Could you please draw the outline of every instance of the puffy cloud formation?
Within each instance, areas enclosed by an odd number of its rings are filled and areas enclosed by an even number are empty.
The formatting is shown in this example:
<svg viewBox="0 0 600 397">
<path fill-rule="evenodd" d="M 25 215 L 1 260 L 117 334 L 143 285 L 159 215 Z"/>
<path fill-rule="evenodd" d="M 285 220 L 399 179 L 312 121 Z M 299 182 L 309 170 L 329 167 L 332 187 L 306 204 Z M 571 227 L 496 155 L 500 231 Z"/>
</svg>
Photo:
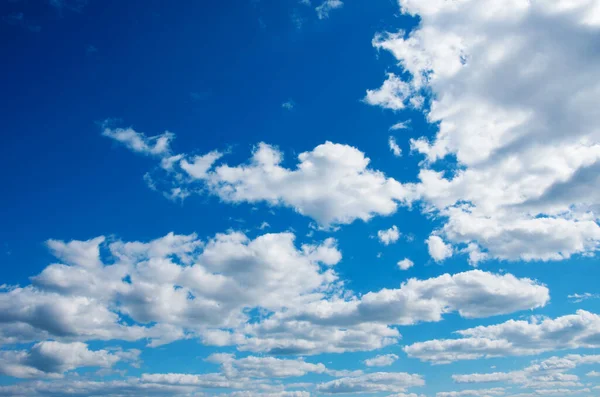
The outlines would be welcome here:
<svg viewBox="0 0 600 397">
<path fill-rule="evenodd" d="M 471 384 L 480 383 L 495 383 L 500 382 L 505 383 L 509 386 L 516 385 L 525 391 L 526 389 L 535 390 L 565 390 L 563 394 L 574 394 L 581 392 L 581 388 L 585 386 L 578 376 L 569 372 L 580 366 L 587 365 L 596 365 L 600 363 L 600 355 L 576 355 L 572 354 L 562 357 L 551 357 L 547 359 L 534 361 L 527 367 L 521 370 L 506 372 L 480 373 L 461 375 L 453 375 L 452 378 L 457 383 L 467 383 Z"/>
<path fill-rule="evenodd" d="M 431 123 L 439 123 L 439 129 L 433 139 L 420 138 L 411 140 L 411 148 L 425 157 L 419 176 L 418 196 L 424 200 L 427 210 L 435 210 L 446 220 L 439 234 L 453 244 L 471 245 L 471 252 L 485 252 L 487 256 L 475 256 L 482 260 L 488 257 L 510 260 L 561 260 L 576 254 L 589 254 L 597 251 L 600 241 L 598 180 L 600 173 L 600 115 L 594 108 L 600 88 L 599 54 L 588 49 L 594 46 L 600 27 L 596 2 L 583 0 L 572 1 L 484 0 L 438 1 L 400 0 L 402 12 L 420 17 L 419 25 L 408 34 L 401 32 L 378 35 L 373 41 L 375 47 L 392 53 L 409 77 L 406 81 L 391 73 L 380 89 L 367 91 L 365 102 L 394 110 L 402 109 L 412 99 L 422 100 L 423 93 L 432 93 L 426 116 Z M 456 159 L 457 172 L 436 172 L 433 167 L 440 159 Z M 557 27 L 549 33 L 548 26 Z"/>
<path fill-rule="evenodd" d="M 414 265 L 413 261 L 407 258 L 404 258 L 406 259 L 401 260 L 397 263 L 398 267 L 402 270 L 407 270 L 410 268 L 414 266 Z"/>
<path fill-rule="evenodd" d="M 453 255 L 453 250 L 451 245 L 445 243 L 440 237 L 435 235 L 431 235 L 426 241 L 427 246 L 429 254 L 435 262 L 440 262 L 445 260 Z"/>
<path fill-rule="evenodd" d="M 0 374 L 21 378 L 60 377 L 65 372 L 82 367 L 98 367 L 109 368 L 120 360 L 135 361 L 140 352 L 136 350 L 111 352 L 106 350 L 91 351 L 85 343 L 78 342 L 68 343 L 62 343 L 54 341 L 37 342 L 29 351 L 0 351 Z"/>
<path fill-rule="evenodd" d="M 338 379 L 317 385 L 317 391 L 321 393 L 330 394 L 367 393 L 386 392 L 404 392 L 407 388 L 421 386 L 425 384 L 423 378 L 419 375 L 400 372 L 393 373 L 389 372 L 378 372 L 354 377 L 347 377 Z"/>
<path fill-rule="evenodd" d="M 264 202 L 273 206 L 287 206 L 304 215 L 311 217 L 324 227 L 351 223 L 358 219 L 366 221 L 377 215 L 385 216 L 395 213 L 399 204 L 408 205 L 414 196 L 411 185 L 404 185 L 378 171 L 368 168 L 370 160 L 359 150 L 350 146 L 327 142 L 297 156 L 299 161 L 295 169 L 282 168 L 283 153 L 275 147 L 264 143 L 258 143 L 248 163 L 235 166 L 223 165 L 215 166 L 215 162 L 222 157 L 222 153 L 216 151 L 190 158 L 183 155 L 172 155 L 167 151 L 161 161 L 161 169 L 167 173 L 171 187 L 167 196 L 184 198 L 196 191 L 194 186 L 199 183 L 203 188 L 198 191 L 207 191 L 230 203 L 255 203 Z M 104 135 L 115 139 L 118 129 L 105 131 Z M 132 131 L 141 140 L 145 139 L 143 134 Z M 156 188 L 156 182 L 149 176 L 152 188 Z"/>
<path fill-rule="evenodd" d="M 396 225 L 393 225 L 392 227 L 386 230 L 382 230 L 378 231 L 377 236 L 380 242 L 385 245 L 389 245 L 394 243 L 397 242 L 400 237 L 401 234 L 398 229 Z"/>
<path fill-rule="evenodd" d="M 466 318 L 481 318 L 544 306 L 549 301 L 549 292 L 547 288 L 530 279 L 519 279 L 509 274 L 498 275 L 477 270 L 452 275 L 446 274 L 438 277 L 425 280 L 410 279 L 398 289 L 384 289 L 347 300 L 339 299 L 322 300 L 309 303 L 298 309 L 275 315 L 269 320 L 276 321 L 281 318 L 291 318 L 297 320 L 308 321 L 313 324 L 346 326 L 372 323 L 409 325 L 426 321 L 440 321 L 443 314 L 455 312 Z"/>
<path fill-rule="evenodd" d="M 367 367 L 379 367 L 392 365 L 399 357 L 397 355 L 393 354 L 387 354 L 385 355 L 379 355 L 369 359 L 365 360 L 364 362 Z"/>
<path fill-rule="evenodd" d="M 409 356 L 436 363 L 447 363 L 459 360 L 471 360 L 486 357 L 529 355 L 550 351 L 566 349 L 595 348 L 600 347 L 600 316 L 580 309 L 576 314 L 559 317 L 555 319 L 544 319 L 540 322 L 534 318 L 529 321 L 519 321 L 511 320 L 497 325 L 487 326 L 481 326 L 456 332 L 463 337 L 459 339 L 432 340 L 407 346 L 403 349 Z"/>
<path fill-rule="evenodd" d="M 116 339 L 130 341 L 146 339 L 151 347 L 186 338 L 200 338 L 205 344 L 220 346 L 235 345 L 239 350 L 277 354 L 317 354 L 323 352 L 363 351 L 381 348 L 398 341 L 400 334 L 392 325 L 409 325 L 425 321 L 440 321 L 445 313 L 457 312 L 465 318 L 486 317 L 544 306 L 549 299 L 548 289 L 535 281 L 476 270 L 424 280 L 410 279 L 397 289 L 386 289 L 357 296 L 347 291 L 332 267 L 342 259 L 335 240 L 330 237 L 319 244 L 295 246 L 295 235 L 288 233 L 265 234 L 252 239 L 242 233 L 231 231 L 203 241 L 195 235 L 168 235 L 149 242 L 105 241 L 104 237 L 83 241 L 49 241 L 48 246 L 62 262 L 49 265 L 25 287 L 12 287 L 0 292 L 0 341 L 5 344 L 37 341 L 52 338 L 64 343 L 79 341 Z"/>
</svg>

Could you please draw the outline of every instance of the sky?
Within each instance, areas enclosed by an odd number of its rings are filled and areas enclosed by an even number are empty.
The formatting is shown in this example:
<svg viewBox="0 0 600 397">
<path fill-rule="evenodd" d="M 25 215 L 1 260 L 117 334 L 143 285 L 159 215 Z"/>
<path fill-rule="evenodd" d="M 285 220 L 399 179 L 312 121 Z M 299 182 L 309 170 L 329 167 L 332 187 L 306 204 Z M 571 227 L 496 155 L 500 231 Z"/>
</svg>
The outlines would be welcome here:
<svg viewBox="0 0 600 397">
<path fill-rule="evenodd" d="M 425 397 L 600 396 L 600 269 L 596 255 L 600 247 L 600 165 L 600 0 L 271 0 L 197 1 L 1 0 L 0 5 L 0 111 L 2 123 L 0 221 L 0 396 L 136 396 L 299 397 L 322 396 Z"/>
</svg>

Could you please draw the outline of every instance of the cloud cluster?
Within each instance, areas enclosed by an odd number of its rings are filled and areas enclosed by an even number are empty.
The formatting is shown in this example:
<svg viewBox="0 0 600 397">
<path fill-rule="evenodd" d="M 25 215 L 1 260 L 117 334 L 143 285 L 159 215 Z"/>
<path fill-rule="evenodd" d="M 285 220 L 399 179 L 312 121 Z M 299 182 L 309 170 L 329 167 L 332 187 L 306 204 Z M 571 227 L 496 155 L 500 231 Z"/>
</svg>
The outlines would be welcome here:
<svg viewBox="0 0 600 397">
<path fill-rule="evenodd" d="M 405 352 L 411 357 L 440 364 L 461 360 L 471 360 L 489 357 L 529 355 L 539 354 L 543 352 L 568 349 L 593 348 L 600 348 L 600 316 L 580 309 L 576 314 L 563 316 L 553 319 L 544 319 L 540 321 L 533 317 L 530 321 L 518 321 L 512 320 L 496 325 L 477 327 L 456 332 L 463 338 L 451 339 L 433 340 L 415 343 L 404 348 Z"/>
<path fill-rule="evenodd" d="M 324 227 L 353 223 L 357 219 L 368 221 L 374 216 L 383 216 L 395 213 L 399 205 L 408 205 L 413 194 L 410 185 L 404 185 L 378 171 L 369 168 L 369 159 L 355 147 L 327 142 L 316 147 L 311 151 L 299 154 L 296 169 L 282 167 L 283 153 L 275 147 L 264 143 L 257 144 L 248 163 L 235 166 L 214 164 L 224 155 L 216 151 L 199 156 L 172 155 L 168 150 L 161 151 L 147 143 L 150 139 L 131 129 L 106 129 L 102 134 L 125 144 L 134 151 L 146 153 L 162 152 L 161 168 L 170 184 L 170 192 L 166 196 L 183 198 L 194 192 L 209 192 L 227 203 L 266 203 L 272 206 L 284 206 L 293 208 L 298 213 L 311 217 Z M 155 187 L 156 182 L 150 178 L 151 186 Z"/>
<path fill-rule="evenodd" d="M 439 234 L 452 243 L 470 247 L 474 263 L 489 257 L 510 260 L 562 260 L 576 254 L 591 254 L 598 249 L 600 241 L 598 179 L 600 164 L 600 115 L 594 109 L 600 86 L 597 52 L 589 51 L 594 45 L 600 26 L 596 4 L 592 1 L 565 1 L 484 0 L 436 1 L 400 0 L 402 12 L 420 17 L 418 26 L 408 34 L 404 31 L 379 35 L 372 41 L 375 47 L 392 53 L 408 79 L 401 79 L 399 74 L 390 73 L 380 89 L 367 91 L 365 102 L 393 110 L 403 109 L 410 100 L 422 101 L 424 94 L 431 98 L 426 114 L 429 121 L 440 126 L 434 139 L 421 138 L 410 141 L 412 150 L 424 156 L 416 190 L 428 211 L 434 210 L 446 220 Z M 435 169 L 436 162 L 443 159 L 457 162 L 456 172 L 440 172 Z M 549 34 L 547 26 L 555 27 Z"/>
</svg>

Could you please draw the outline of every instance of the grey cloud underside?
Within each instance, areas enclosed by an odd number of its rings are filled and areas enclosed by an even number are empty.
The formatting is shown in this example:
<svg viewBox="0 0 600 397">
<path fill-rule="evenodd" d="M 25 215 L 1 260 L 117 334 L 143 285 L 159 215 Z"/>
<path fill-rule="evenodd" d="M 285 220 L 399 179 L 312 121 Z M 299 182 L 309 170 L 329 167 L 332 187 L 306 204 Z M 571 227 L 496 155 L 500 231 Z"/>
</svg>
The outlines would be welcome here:
<svg viewBox="0 0 600 397">
<path fill-rule="evenodd" d="M 435 340 L 415 343 L 404 348 L 405 352 L 411 357 L 435 363 L 446 363 L 462 360 L 472 360 L 488 357 L 533 355 L 550 351 L 587 348 L 592 349 L 600 348 L 600 316 L 580 309 L 576 314 L 563 316 L 553 319 L 522 321 L 510 320 L 504 323 L 490 326 L 481 326 L 457 332 L 462 338 Z"/>
<path fill-rule="evenodd" d="M 209 345 L 223 346 L 234 345 L 240 350 L 278 354 L 303 354 L 371 350 L 398 342 L 400 335 L 394 325 L 407 325 L 442 320 L 444 314 L 455 312 L 466 318 L 481 318 L 541 307 L 549 301 L 549 289 L 534 280 L 474 270 L 453 275 L 447 274 L 426 280 L 410 279 L 395 289 L 386 289 L 357 296 L 347 291 L 334 268 L 342 258 L 334 239 L 329 238 L 317 244 L 296 246 L 292 233 L 265 234 L 252 239 L 240 232 L 228 232 L 203 241 L 193 235 L 168 235 L 146 243 L 138 242 L 106 241 L 104 237 L 83 241 L 48 241 L 49 248 L 62 262 L 49 265 L 25 287 L 12 287 L 0 292 L 0 340 L 3 344 L 28 342 L 53 338 L 65 343 L 95 340 L 147 340 L 151 347 L 182 339 L 197 338 Z M 251 322 L 248 309 L 258 309 L 263 315 Z M 100 250 L 107 250 L 107 255 L 101 261 Z"/>
</svg>

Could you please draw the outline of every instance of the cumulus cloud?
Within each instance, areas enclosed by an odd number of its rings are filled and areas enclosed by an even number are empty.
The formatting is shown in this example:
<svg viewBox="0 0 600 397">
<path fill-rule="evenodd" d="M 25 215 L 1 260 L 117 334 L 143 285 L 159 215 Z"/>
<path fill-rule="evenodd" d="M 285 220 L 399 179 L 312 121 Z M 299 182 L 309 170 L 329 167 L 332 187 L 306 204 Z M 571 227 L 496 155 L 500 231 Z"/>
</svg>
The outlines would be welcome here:
<svg viewBox="0 0 600 397">
<path fill-rule="evenodd" d="M 319 19 L 325 19 L 329 17 L 329 14 L 332 10 L 341 8 L 343 6 L 343 2 L 340 0 L 324 0 L 320 5 L 315 8 L 317 15 Z"/>
<path fill-rule="evenodd" d="M 485 257 L 512 260 L 562 260 L 577 254 L 591 254 L 598 249 L 600 241 L 598 179 L 600 164 L 600 117 L 594 109 L 600 86 L 597 53 L 587 50 L 595 43 L 600 27 L 596 3 L 588 1 L 564 2 L 513 0 L 509 2 L 494 0 L 437 1 L 399 0 L 403 13 L 419 17 L 419 25 L 408 33 L 402 31 L 377 35 L 373 41 L 374 47 L 393 53 L 406 79 L 402 80 L 398 74 L 390 73 L 380 89 L 367 92 L 366 102 L 393 110 L 403 109 L 412 98 L 422 102 L 423 95 L 429 95 L 431 102 L 426 111 L 428 122 L 440 125 L 434 139 L 420 138 L 411 140 L 411 149 L 424 155 L 417 190 L 428 212 L 435 211 L 446 221 L 438 233 L 451 244 L 476 244 Z M 457 162 L 456 172 L 443 173 L 434 170 L 437 161 L 443 159 Z M 559 27 L 548 34 L 548 26 Z"/>
<path fill-rule="evenodd" d="M 369 168 L 370 159 L 355 147 L 327 142 L 297 156 L 299 161 L 295 169 L 282 167 L 283 153 L 275 147 L 264 143 L 257 145 L 248 163 L 236 166 L 222 165 L 216 166 L 215 162 L 223 156 L 217 151 L 190 158 L 183 155 L 172 155 L 167 151 L 161 161 L 161 169 L 167 173 L 166 178 L 169 182 L 168 195 L 176 192 L 178 197 L 185 197 L 195 192 L 208 192 L 218 196 L 222 201 L 230 203 L 265 203 L 269 205 L 291 207 L 297 212 L 312 218 L 325 228 L 337 225 L 348 224 L 358 219 L 367 221 L 376 216 L 385 216 L 395 213 L 399 205 L 408 205 L 414 197 L 412 185 L 404 185 L 376 170 Z M 137 146 L 126 142 L 147 140 L 144 135 L 129 129 L 131 137 L 124 143 L 135 152 Z M 104 135 L 118 140 L 120 129 L 104 131 Z M 149 176 L 155 189 L 156 181 Z"/>
<path fill-rule="evenodd" d="M 403 392 L 407 389 L 413 387 L 423 386 L 425 383 L 421 375 L 399 372 L 394 373 L 386 372 L 377 372 L 355 377 L 347 377 L 334 380 L 329 382 L 318 384 L 316 388 L 318 392 L 328 394 L 370 393 L 385 392 Z"/>
<path fill-rule="evenodd" d="M 31 378 L 60 377 L 65 372 L 82 367 L 99 367 L 108 368 L 121 360 L 136 360 L 139 353 L 136 349 L 127 352 L 100 350 L 95 351 L 89 350 L 87 345 L 81 342 L 63 343 L 52 341 L 37 342 L 29 351 L 14 351 L 8 350 L 0 351 L 0 374 L 21 378 Z"/>
<path fill-rule="evenodd" d="M 460 360 L 471 360 L 489 357 L 531 355 L 551 351 L 569 349 L 594 348 L 600 347 L 600 316 L 580 309 L 576 314 L 559 317 L 555 319 L 544 319 L 540 321 L 533 317 L 530 321 L 518 321 L 512 320 L 496 325 L 476 327 L 456 332 L 463 338 L 451 339 L 433 340 L 415 343 L 404 348 L 405 352 L 411 357 L 436 363 L 447 363 Z"/>
<path fill-rule="evenodd" d="M 440 237 L 435 235 L 431 235 L 426 241 L 427 246 L 429 254 L 436 262 L 440 262 L 445 260 L 453 255 L 453 250 L 451 245 L 445 243 Z"/>
<path fill-rule="evenodd" d="M 470 384 L 500 382 L 510 385 L 516 385 L 523 389 L 548 389 L 552 388 L 565 390 L 568 388 L 580 388 L 584 386 L 577 375 L 569 372 L 580 366 L 587 365 L 597 365 L 600 361 L 600 355 L 576 355 L 573 354 L 562 357 L 551 357 L 547 359 L 534 361 L 528 366 L 523 369 L 507 372 L 479 373 L 451 376 L 456 383 L 468 383 Z"/>
<path fill-rule="evenodd" d="M 385 289 L 375 292 L 370 292 L 360 297 L 349 300 L 335 299 L 316 301 L 308 304 L 297 310 L 291 310 L 285 313 L 285 317 L 311 321 L 315 324 L 353 325 L 368 322 L 376 322 L 386 324 L 408 325 L 426 321 L 440 321 L 443 314 L 455 312 L 466 318 L 481 318 L 544 306 L 549 301 L 549 292 L 546 287 L 530 279 L 519 279 L 509 274 L 499 275 L 478 270 L 474 270 L 453 275 L 445 274 L 441 276 L 424 280 L 410 279 L 397 289 Z"/>
<path fill-rule="evenodd" d="M 410 98 L 411 92 L 411 85 L 403 81 L 397 76 L 391 73 L 389 73 L 387 79 L 379 89 L 371 90 L 367 90 L 366 96 L 363 100 L 368 104 L 376 106 L 380 106 L 387 109 L 396 110 L 404 109 L 406 106 L 405 102 Z"/>
<path fill-rule="evenodd" d="M 364 361 L 365 365 L 369 367 L 376 367 L 389 366 L 393 364 L 399 357 L 397 355 L 393 354 L 387 354 L 385 355 L 379 355 Z"/>
<path fill-rule="evenodd" d="M 406 258 L 402 260 L 400 260 L 397 264 L 397 266 L 402 270 L 407 270 L 412 267 L 414 266 L 414 265 L 413 261 L 407 258 Z"/>
<path fill-rule="evenodd" d="M 394 243 L 397 242 L 400 237 L 400 233 L 396 225 L 393 225 L 392 227 L 386 230 L 382 230 L 378 231 L 377 235 L 380 242 L 385 245 L 389 245 Z"/>
</svg>

